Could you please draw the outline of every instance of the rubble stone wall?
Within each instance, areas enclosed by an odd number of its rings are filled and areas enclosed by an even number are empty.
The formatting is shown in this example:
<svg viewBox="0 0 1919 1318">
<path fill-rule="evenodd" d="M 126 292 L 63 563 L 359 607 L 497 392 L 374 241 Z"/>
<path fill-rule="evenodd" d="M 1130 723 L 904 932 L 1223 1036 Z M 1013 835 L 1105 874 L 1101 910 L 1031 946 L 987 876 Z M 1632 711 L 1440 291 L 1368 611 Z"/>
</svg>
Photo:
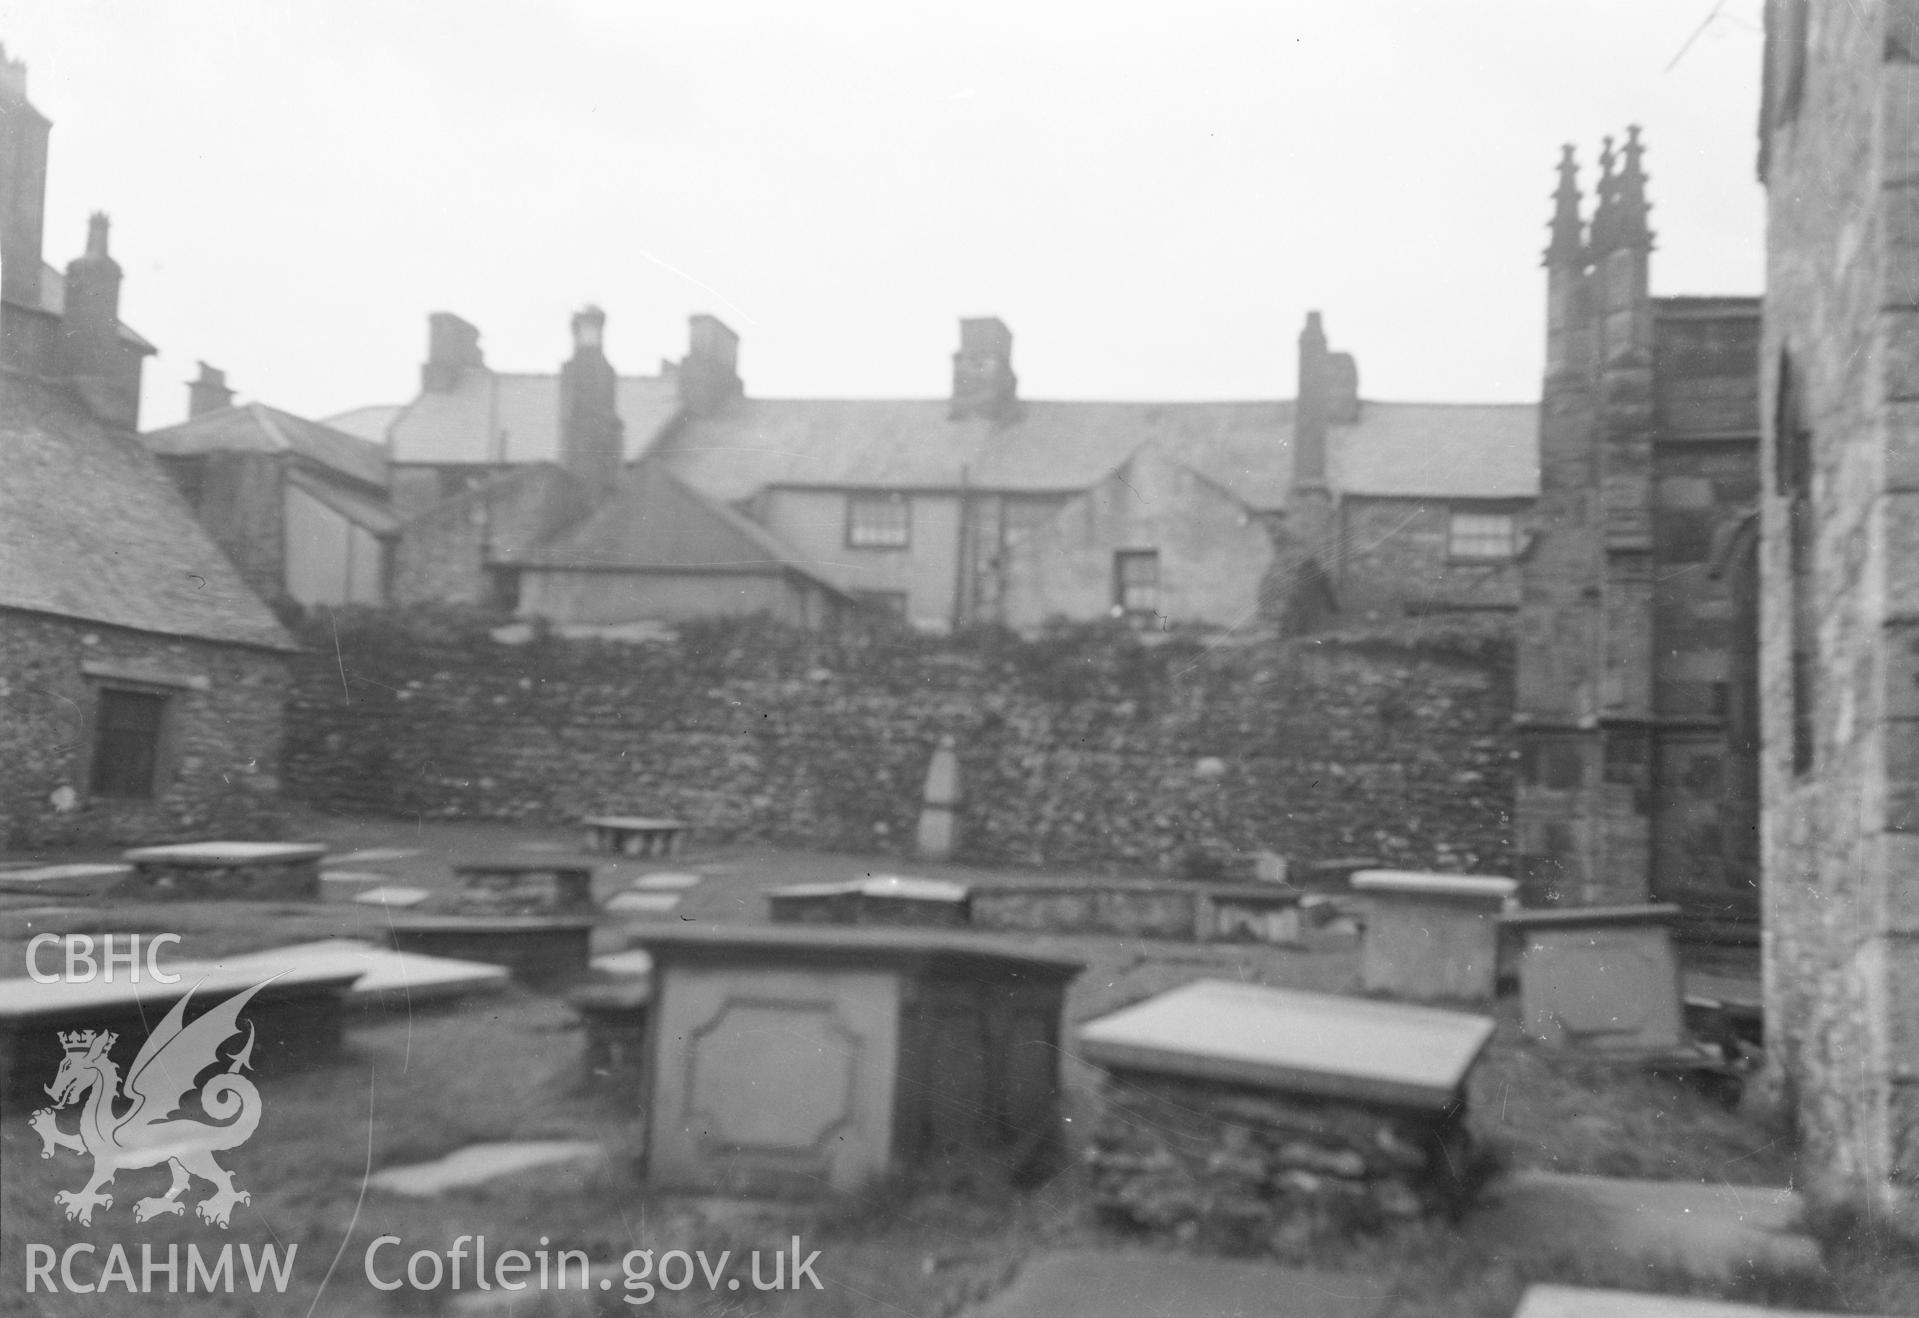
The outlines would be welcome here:
<svg viewBox="0 0 1919 1318">
<path fill-rule="evenodd" d="M 282 820 L 278 793 L 282 708 L 287 688 L 287 657 L 273 652 L 155 635 L 38 614 L 0 611 L 0 833 L 0 849 L 43 845 L 120 844 L 277 836 Z M 96 797 L 89 790 L 101 689 L 131 690 L 165 697 L 153 795 L 145 799 Z"/>
<path fill-rule="evenodd" d="M 290 704 L 287 776 L 293 796 L 338 811 L 560 823 L 594 813 L 669 814 L 696 822 L 700 842 L 754 841 L 862 853 L 907 853 L 914 835 L 928 762 L 942 734 L 956 737 L 961 761 L 960 861 L 1213 878 L 1234 874 L 1261 848 L 1304 859 L 1364 855 L 1395 866 L 1502 873 L 1508 864 L 1512 776 L 1509 647 L 1497 638 L 1431 632 L 1223 645 L 1176 639 L 1148 646 L 1123 627 L 1088 627 L 1029 642 L 999 631 L 944 640 L 890 630 L 814 636 L 750 619 L 688 624 L 675 642 L 637 645 L 545 638 L 508 646 L 468 616 L 416 610 L 397 615 L 345 610 L 322 623 Z"/>
<path fill-rule="evenodd" d="M 1919 131 L 1909 107 L 1919 88 L 1919 40 L 1910 3 L 1811 7 L 1804 32 L 1772 24 L 1765 152 L 1769 248 L 1762 404 L 1767 482 L 1762 518 L 1763 837 L 1767 1057 L 1796 1095 L 1807 1188 L 1817 1196 L 1912 1204 L 1919 1156 L 1919 868 L 1919 718 L 1912 621 L 1919 611 L 1919 321 Z M 1794 524 L 1810 528 L 1794 555 Z"/>
<path fill-rule="evenodd" d="M 1285 1255 L 1322 1241 L 1429 1217 L 1456 1218 L 1475 1199 L 1492 1170 L 1492 1160 L 1472 1139 L 1462 1108 L 1433 1114 L 1243 1087 L 1128 1072 L 1108 1076 L 1089 1158 L 1096 1206 L 1119 1224 L 1232 1252 L 1267 1250 Z"/>
</svg>

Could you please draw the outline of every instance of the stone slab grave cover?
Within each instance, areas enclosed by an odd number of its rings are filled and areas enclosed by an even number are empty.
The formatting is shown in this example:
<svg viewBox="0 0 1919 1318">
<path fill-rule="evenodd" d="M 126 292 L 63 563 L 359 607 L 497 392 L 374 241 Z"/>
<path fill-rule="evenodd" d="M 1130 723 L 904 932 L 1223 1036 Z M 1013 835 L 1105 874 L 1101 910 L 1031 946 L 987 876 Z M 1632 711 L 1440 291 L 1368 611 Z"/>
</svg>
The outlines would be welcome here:
<svg viewBox="0 0 1919 1318">
<path fill-rule="evenodd" d="M 1650 1181 L 1522 1169 L 1500 1179 L 1460 1230 L 1470 1243 L 1521 1257 L 1531 1252 L 1563 1250 L 1569 1241 L 1577 1241 L 1580 1252 L 1591 1257 L 1713 1279 L 1762 1274 L 1816 1274 L 1823 1267 L 1818 1243 L 1804 1231 L 1805 1207 L 1802 1197 L 1789 1189 L 1682 1181 Z"/>
<path fill-rule="evenodd" d="M 1527 1037 L 1549 1046 L 1587 1053 L 1625 1057 L 1653 1057 L 1685 1050 L 1681 970 L 1670 932 L 1681 911 L 1673 905 L 1551 908 L 1510 913 L 1503 920 L 1518 940 L 1522 1019 Z"/>
<path fill-rule="evenodd" d="M 1362 984 L 1368 990 L 1423 1001 L 1490 999 L 1495 993 L 1499 946 L 1499 917 L 1518 886 L 1507 878 L 1367 869 L 1352 875 L 1351 888 L 1367 905 L 1361 942 Z"/>
<path fill-rule="evenodd" d="M 683 891 L 698 887 L 703 881 L 704 876 L 694 873 L 663 871 L 643 875 L 633 882 L 631 889 L 645 891 Z"/>
<path fill-rule="evenodd" d="M 665 856 L 675 854 L 689 825 L 678 819 L 637 816 L 593 816 L 582 820 L 587 836 L 587 849 L 592 852 L 631 856 Z"/>
<path fill-rule="evenodd" d="M 592 882 L 598 866 L 591 861 L 564 855 L 522 855 L 457 861 L 452 867 L 459 884 L 457 892 L 434 904 L 452 913 L 493 916 L 524 915 L 563 915 L 587 912 L 592 909 Z"/>
<path fill-rule="evenodd" d="M 1791 1310 L 1712 1300 L 1684 1298 L 1656 1294 L 1536 1284 L 1527 1289 L 1513 1318 L 1839 1318 L 1823 1311 Z"/>
<path fill-rule="evenodd" d="M 674 892 L 628 890 L 609 897 L 602 908 L 610 914 L 647 915 L 662 915 L 675 911 L 682 899 L 682 895 Z"/>
<path fill-rule="evenodd" d="M 391 917 L 386 931 L 394 950 L 505 966 L 518 981 L 537 987 L 577 980 L 589 970 L 592 918 L 561 916 L 497 916 L 440 915 L 410 911 Z"/>
<path fill-rule="evenodd" d="M 365 871 L 323 868 L 319 880 L 321 900 L 327 903 L 350 903 L 365 893 L 390 886 L 393 882 L 392 876 Z"/>
<path fill-rule="evenodd" d="M 432 1197 L 485 1183 L 506 1176 L 537 1170 L 551 1171 L 562 1166 L 603 1160 L 606 1152 L 600 1143 L 588 1141 L 526 1141 L 475 1145 L 460 1149 L 432 1162 L 383 1169 L 367 1179 L 371 1187 L 407 1197 Z"/>
<path fill-rule="evenodd" d="M 393 885 L 374 888 L 356 893 L 350 898 L 354 903 L 404 909 L 416 907 L 428 901 L 433 895 L 430 890 L 402 885 Z"/>
<path fill-rule="evenodd" d="M 38 1098 L 62 1061 L 59 1032 L 90 1029 L 117 1033 L 114 1057 L 125 1071 L 153 1025 L 161 1021 L 179 1000 L 191 994 L 188 1018 L 268 978 L 259 968 L 237 958 L 227 962 L 175 961 L 164 966 L 178 981 L 167 985 L 151 978 L 42 983 L 29 978 L 0 980 L 0 1075 L 14 1095 Z M 333 1059 L 342 1043 L 344 996 L 362 972 L 338 966 L 295 967 L 278 975 L 249 1002 L 239 1019 L 251 1023 L 257 1041 L 250 1061 L 261 1075 L 275 1075 Z"/>
<path fill-rule="evenodd" d="M 672 925 L 642 930 L 636 940 L 654 959 L 653 1017 L 638 1104 L 648 1125 L 647 1177 L 660 1188 L 706 1192 L 808 1196 L 856 1187 L 889 1171 L 959 1162 L 1033 1175 L 1055 1168 L 1062 1149 L 1058 1062 L 1063 991 L 1081 964 L 976 935 L 912 929 Z"/>
<path fill-rule="evenodd" d="M 1113 1253 L 1073 1250 L 1044 1253 L 1027 1261 L 1007 1288 L 978 1308 L 965 1311 L 966 1318 L 1260 1318 L 1365 1318 L 1379 1313 L 1390 1294 L 1390 1285 L 1370 1277 L 1283 1268 L 1240 1260 L 1202 1259 L 1150 1252 Z"/>
<path fill-rule="evenodd" d="M 0 872 L 0 893 L 39 896 L 75 897 L 82 898 L 108 896 L 127 886 L 135 872 L 132 866 L 121 864 L 67 864 L 13 869 Z"/>
<path fill-rule="evenodd" d="M 336 938 L 280 947 L 228 958 L 222 963 L 235 972 L 249 971 L 264 977 L 292 969 L 351 971 L 358 977 L 345 995 L 348 1003 L 410 1006 L 505 988 L 510 977 L 505 968 L 492 964 L 398 952 L 356 939 Z"/>
<path fill-rule="evenodd" d="M 1495 1022 L 1486 1017 L 1400 1004 L 1202 979 L 1081 1026 L 1077 1054 L 1107 1072 L 1091 1158 L 1095 1201 L 1103 1212 L 1137 1228 L 1199 1238 L 1221 1249 L 1295 1248 L 1335 1233 L 1378 1228 L 1393 1220 L 1462 1212 L 1479 1189 L 1486 1167 L 1465 1124 L 1465 1080 L 1491 1038 Z"/>
<path fill-rule="evenodd" d="M 775 923 L 879 925 L 909 927 L 962 927 L 968 923 L 968 888 L 963 884 L 943 880 L 893 875 L 872 875 L 846 882 L 791 885 L 767 893 L 771 920 Z"/>
<path fill-rule="evenodd" d="M 119 890 L 119 895 L 151 900 L 315 900 L 320 896 L 319 869 L 327 848 L 323 844 L 222 841 L 212 841 L 130 849 L 122 858 L 135 868 L 133 881 Z"/>
<path fill-rule="evenodd" d="M 1281 946 L 1298 945 L 1302 940 L 1301 892 L 1289 887 L 1265 885 L 1208 886 L 1197 911 L 1201 924 L 1199 935 L 1202 941 L 1259 942 Z"/>
</svg>

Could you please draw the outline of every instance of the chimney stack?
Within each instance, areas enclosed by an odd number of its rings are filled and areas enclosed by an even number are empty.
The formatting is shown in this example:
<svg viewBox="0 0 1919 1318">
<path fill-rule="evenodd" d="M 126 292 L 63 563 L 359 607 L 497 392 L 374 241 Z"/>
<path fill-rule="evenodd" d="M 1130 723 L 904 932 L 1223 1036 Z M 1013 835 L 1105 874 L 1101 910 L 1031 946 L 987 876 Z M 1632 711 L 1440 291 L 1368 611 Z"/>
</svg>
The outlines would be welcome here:
<svg viewBox="0 0 1919 1318">
<path fill-rule="evenodd" d="M 623 424 L 617 410 L 617 375 L 603 352 L 605 314 L 596 306 L 587 306 L 572 317 L 573 355 L 562 368 L 560 383 L 560 464 L 582 482 L 595 500 L 617 485 L 623 465 Z"/>
<path fill-rule="evenodd" d="M 224 372 L 202 361 L 198 363 L 199 377 L 189 383 L 189 420 L 233 405 L 234 391 L 226 383 Z"/>
<path fill-rule="evenodd" d="M 421 373 L 422 392 L 447 393 L 456 389 L 463 373 L 468 369 L 479 370 L 485 366 L 477 328 L 457 315 L 443 311 L 429 314 L 429 351 Z"/>
<path fill-rule="evenodd" d="M 4 47 L 0 45 L 0 299 L 34 307 L 40 306 L 44 231 L 44 204 L 50 122 L 27 101 L 25 63 L 7 58 Z"/>
<path fill-rule="evenodd" d="M 709 314 L 694 314 L 689 321 L 689 351 L 675 373 L 680 397 L 687 410 L 697 416 L 709 415 L 729 399 L 743 395 L 743 386 L 737 367 L 739 336 L 721 321 Z"/>
<path fill-rule="evenodd" d="M 1017 409 L 1017 380 L 1011 366 L 1012 335 L 1006 325 L 997 318 L 965 318 L 960 321 L 960 347 L 953 357 L 953 388 L 949 416 L 955 419 L 976 416 L 1000 422 L 1011 420 Z"/>
<path fill-rule="evenodd" d="M 98 417 L 112 424 L 138 428 L 139 355 L 120 340 L 119 299 L 123 271 L 109 254 L 109 219 L 104 213 L 94 212 L 90 218 L 85 253 L 68 264 L 65 279 L 65 302 L 60 333 L 64 373 L 71 378 Z"/>
</svg>

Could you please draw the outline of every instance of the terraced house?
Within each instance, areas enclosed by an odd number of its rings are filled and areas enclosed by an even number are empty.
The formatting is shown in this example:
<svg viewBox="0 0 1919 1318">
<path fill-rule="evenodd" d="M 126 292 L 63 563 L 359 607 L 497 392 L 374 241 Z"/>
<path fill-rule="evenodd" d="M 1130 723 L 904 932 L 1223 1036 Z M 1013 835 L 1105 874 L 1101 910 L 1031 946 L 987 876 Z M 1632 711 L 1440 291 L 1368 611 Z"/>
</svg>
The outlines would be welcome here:
<svg viewBox="0 0 1919 1318">
<path fill-rule="evenodd" d="M 1317 313 L 1301 335 L 1298 400 L 1151 403 L 1035 400 L 1020 395 L 1008 327 L 995 318 L 963 319 L 945 399 L 765 399 L 749 396 L 738 371 L 739 339 L 715 317 L 693 317 L 688 355 L 652 376 L 621 376 L 605 361 L 602 313 L 575 318 L 575 355 L 559 375 L 500 374 L 486 364 L 475 327 L 444 312 L 431 317 L 420 395 L 400 409 L 366 408 L 331 420 L 386 442 L 395 504 L 413 511 L 399 549 L 398 598 L 488 600 L 562 622 L 614 625 L 648 616 L 763 609 L 822 625 L 857 604 L 933 631 L 991 622 L 1029 631 L 1057 619 L 1127 618 L 1146 628 L 1235 629 L 1301 620 L 1461 609 L 1511 613 L 1518 604 L 1519 520 L 1537 492 L 1534 406 L 1389 403 L 1361 399 L 1353 357 L 1329 351 Z"/>
</svg>

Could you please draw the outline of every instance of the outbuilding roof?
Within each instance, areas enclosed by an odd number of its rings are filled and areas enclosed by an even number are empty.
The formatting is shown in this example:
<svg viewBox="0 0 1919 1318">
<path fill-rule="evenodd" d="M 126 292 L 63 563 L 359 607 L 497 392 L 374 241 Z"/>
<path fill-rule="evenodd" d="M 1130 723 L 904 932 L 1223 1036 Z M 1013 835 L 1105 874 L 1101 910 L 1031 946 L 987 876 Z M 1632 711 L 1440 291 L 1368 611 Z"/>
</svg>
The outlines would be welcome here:
<svg viewBox="0 0 1919 1318">
<path fill-rule="evenodd" d="M 293 649 L 295 644 L 206 533 L 154 458 L 132 434 L 104 427 L 70 392 L 30 376 L 0 369 L 0 607 L 27 610 L 154 633 L 276 649 Z"/>
</svg>

